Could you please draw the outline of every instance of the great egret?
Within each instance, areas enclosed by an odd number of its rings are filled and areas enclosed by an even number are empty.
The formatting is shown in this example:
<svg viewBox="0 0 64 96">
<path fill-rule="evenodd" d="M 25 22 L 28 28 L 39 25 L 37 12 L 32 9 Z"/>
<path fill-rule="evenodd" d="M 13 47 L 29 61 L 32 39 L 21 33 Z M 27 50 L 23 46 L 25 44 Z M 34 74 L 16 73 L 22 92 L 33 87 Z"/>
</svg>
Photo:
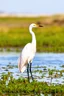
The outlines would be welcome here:
<svg viewBox="0 0 64 96">
<path fill-rule="evenodd" d="M 35 55 L 36 51 L 36 38 L 34 32 L 32 30 L 33 27 L 39 27 L 37 26 L 42 27 L 40 23 L 36 24 L 32 23 L 29 27 L 29 30 L 32 36 L 32 42 L 25 45 L 25 46 L 22 51 L 18 60 L 18 67 L 20 71 L 20 72 L 24 72 L 27 66 L 27 70 L 28 80 L 29 82 L 29 72 L 30 70 L 31 77 L 33 81 L 32 71 L 31 70 L 32 61 Z M 30 68 L 29 69 L 29 67 L 30 67 Z"/>
</svg>

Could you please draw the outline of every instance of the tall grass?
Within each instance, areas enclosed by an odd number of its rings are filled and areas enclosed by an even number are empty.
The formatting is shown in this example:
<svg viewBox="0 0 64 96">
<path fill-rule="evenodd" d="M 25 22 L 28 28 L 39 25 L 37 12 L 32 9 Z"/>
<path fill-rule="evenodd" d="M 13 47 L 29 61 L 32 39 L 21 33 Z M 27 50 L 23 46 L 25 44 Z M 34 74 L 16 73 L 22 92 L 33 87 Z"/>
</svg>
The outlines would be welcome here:
<svg viewBox="0 0 64 96">
<path fill-rule="evenodd" d="M 56 51 L 63 52 L 64 50 L 64 28 L 62 27 L 57 26 L 54 26 L 50 27 L 46 27 L 34 29 L 33 30 L 36 36 L 37 42 L 37 50 L 40 51 Z M 14 28 L 8 30 L 10 31 L 7 32 L 0 32 L 0 47 L 23 47 L 26 43 L 31 42 L 31 38 L 32 39 L 30 34 L 28 28 L 15 28 L 13 29 Z"/>
<path fill-rule="evenodd" d="M 29 24 L 35 22 L 39 21 L 43 21 L 46 17 L 36 17 L 38 18 L 34 17 L 35 18 L 31 17 L 30 18 L 24 17 L 20 18 L 14 17 L 8 17 L 4 18 L 0 18 L 0 47 L 24 47 L 25 44 L 29 42 L 31 42 L 31 40 L 32 38 L 30 33 L 29 32 L 28 28 Z M 52 52 L 64 52 L 64 26 L 54 25 L 50 25 L 48 26 L 44 25 L 44 27 L 40 28 L 33 29 L 34 32 L 36 36 L 37 42 L 37 51 L 41 51 Z"/>
</svg>

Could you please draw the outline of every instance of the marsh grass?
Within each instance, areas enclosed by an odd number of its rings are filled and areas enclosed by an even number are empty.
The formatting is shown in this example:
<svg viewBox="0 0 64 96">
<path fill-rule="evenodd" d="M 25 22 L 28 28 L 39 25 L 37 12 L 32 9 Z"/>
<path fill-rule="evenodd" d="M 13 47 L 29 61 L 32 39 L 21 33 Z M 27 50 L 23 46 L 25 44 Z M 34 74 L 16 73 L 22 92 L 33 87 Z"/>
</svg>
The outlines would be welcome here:
<svg viewBox="0 0 64 96">
<path fill-rule="evenodd" d="M 49 51 L 54 52 L 63 52 L 64 50 L 64 28 L 60 28 L 60 32 L 56 30 L 56 32 L 54 31 L 55 29 L 54 30 L 55 27 L 52 28 L 54 29 L 50 28 L 45 28 L 38 30 L 40 29 L 36 29 L 34 30 L 36 35 L 37 41 L 37 51 L 46 51 L 51 52 Z M 31 42 L 31 36 L 29 32 L 27 31 L 29 31 L 28 28 L 23 29 L 25 28 L 16 28 L 14 29 L 10 29 L 9 32 L 4 33 L 6 32 L 0 32 L 0 47 L 20 47 L 18 48 L 23 47 L 24 47 L 25 44 L 29 42 Z"/>
<path fill-rule="evenodd" d="M 1 16 L 0 21 L 0 47 L 3 48 L 13 47 L 20 48 L 20 47 L 23 48 L 26 43 L 31 42 L 32 38 L 29 32 L 28 27 L 30 24 L 34 22 L 35 24 L 38 20 L 39 21 L 43 22 L 44 21 L 46 17 L 37 17 L 31 18 L 33 17 L 29 18 L 31 17 L 28 18 L 24 17 L 21 18 L 13 17 L 2 18 Z M 54 25 L 48 25 L 47 27 L 45 24 L 43 28 L 39 28 L 33 29 L 34 32 L 36 36 L 37 42 L 37 51 L 52 52 L 64 52 L 64 26 Z"/>
<path fill-rule="evenodd" d="M 3 95 L 6 96 L 19 96 L 17 95 L 22 96 L 39 96 L 43 94 L 43 96 L 48 96 L 48 94 L 51 96 L 56 96 L 54 95 L 59 96 L 63 96 L 64 92 L 64 82 L 63 84 L 55 83 L 57 84 L 53 83 L 52 82 L 52 81 L 49 82 L 43 81 L 44 77 L 46 77 L 46 73 L 48 73 L 48 76 L 51 76 L 49 77 L 50 79 L 52 75 L 53 78 L 52 79 L 56 78 L 60 78 L 64 76 L 63 75 L 64 70 L 49 69 L 47 71 L 45 70 L 44 72 L 44 68 L 46 68 L 47 68 L 46 66 L 42 66 L 40 67 L 36 66 L 33 72 L 34 73 L 38 72 L 37 73 L 37 74 L 40 73 L 38 74 L 40 75 L 36 78 L 41 79 L 39 78 L 41 74 L 41 77 L 42 81 L 40 82 L 36 79 L 35 80 L 36 75 L 34 75 L 34 81 L 32 81 L 29 83 L 27 78 L 23 77 L 24 76 L 19 76 L 20 73 L 16 74 L 18 75 L 18 78 L 15 78 L 13 74 L 13 72 L 11 72 L 8 70 L 5 69 L 12 69 L 17 68 L 19 67 L 15 65 L 11 65 L 11 63 L 10 63 L 5 67 L 2 68 L 6 71 L 6 73 L 4 72 L 1 74 L 0 79 L 0 95 L 3 96 Z M 42 70 L 40 69 L 37 68 L 42 68 L 43 68 Z M 36 71 L 36 67 L 37 69 Z M 59 75 L 58 73 L 59 71 Z"/>
</svg>

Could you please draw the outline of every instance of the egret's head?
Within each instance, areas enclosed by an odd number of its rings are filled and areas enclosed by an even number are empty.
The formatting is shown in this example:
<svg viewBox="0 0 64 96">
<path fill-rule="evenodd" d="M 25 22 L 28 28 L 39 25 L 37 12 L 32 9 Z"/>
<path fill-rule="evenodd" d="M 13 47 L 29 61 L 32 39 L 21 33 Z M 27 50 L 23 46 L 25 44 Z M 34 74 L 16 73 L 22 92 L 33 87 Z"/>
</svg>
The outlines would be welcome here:
<svg viewBox="0 0 64 96">
<path fill-rule="evenodd" d="M 41 23 L 39 22 L 35 23 L 37 24 L 33 23 L 29 26 L 34 27 L 43 27 Z"/>
<path fill-rule="evenodd" d="M 38 27 L 37 24 L 33 23 L 29 26 L 34 27 Z"/>
</svg>

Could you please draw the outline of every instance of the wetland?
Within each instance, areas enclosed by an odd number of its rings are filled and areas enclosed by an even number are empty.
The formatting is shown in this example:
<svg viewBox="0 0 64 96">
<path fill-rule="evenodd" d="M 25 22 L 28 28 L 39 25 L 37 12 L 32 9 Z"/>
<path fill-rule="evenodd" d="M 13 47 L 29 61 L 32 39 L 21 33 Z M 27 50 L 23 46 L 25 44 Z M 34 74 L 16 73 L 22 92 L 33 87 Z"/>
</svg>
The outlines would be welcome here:
<svg viewBox="0 0 64 96">
<path fill-rule="evenodd" d="M 36 53 L 36 55 L 33 61 L 32 67 L 32 71 L 34 79 L 34 81 L 29 83 L 27 79 L 27 72 L 25 71 L 24 73 L 20 73 L 18 69 L 17 62 L 20 52 L 0 52 L 0 94 L 3 96 L 3 95 L 8 96 L 23 96 L 27 95 L 32 96 L 55 96 L 56 93 L 56 96 L 63 96 L 64 92 L 64 53 Z M 58 95 L 59 94 L 61 95 Z"/>
</svg>

